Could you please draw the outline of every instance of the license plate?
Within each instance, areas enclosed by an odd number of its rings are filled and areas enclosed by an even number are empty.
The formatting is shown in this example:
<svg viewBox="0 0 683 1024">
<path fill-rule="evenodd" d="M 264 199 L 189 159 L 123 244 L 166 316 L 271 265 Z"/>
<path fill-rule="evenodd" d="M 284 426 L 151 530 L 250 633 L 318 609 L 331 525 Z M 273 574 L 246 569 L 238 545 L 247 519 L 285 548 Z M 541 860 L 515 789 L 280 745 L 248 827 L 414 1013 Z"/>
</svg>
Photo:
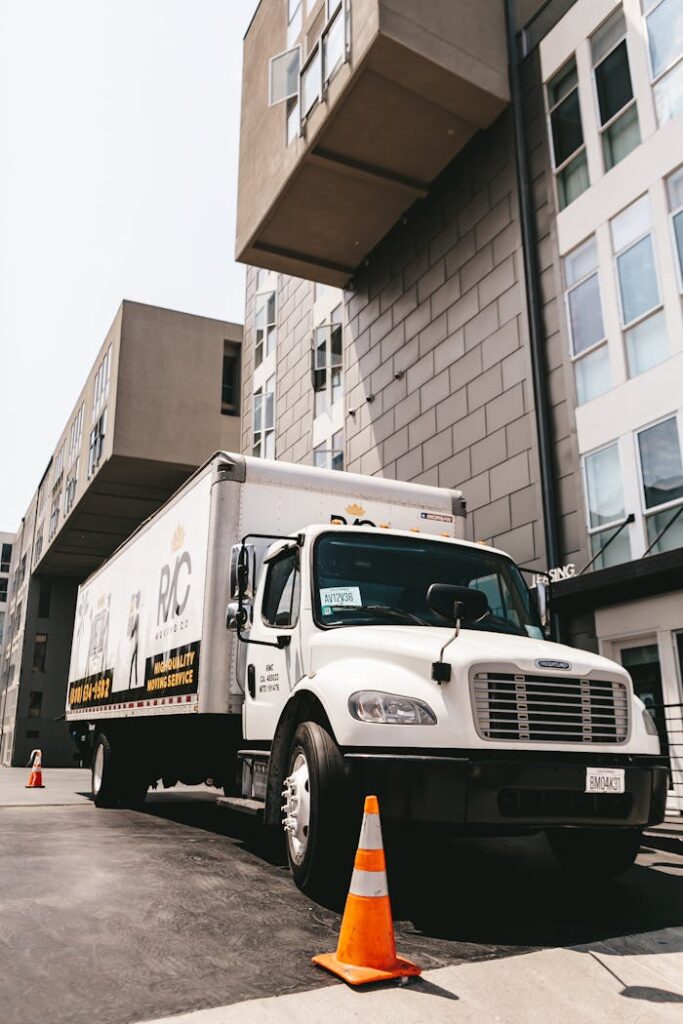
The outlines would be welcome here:
<svg viewBox="0 0 683 1024">
<path fill-rule="evenodd" d="M 586 767 L 586 774 L 585 793 L 592 793 L 620 794 L 625 792 L 625 769 L 621 768 L 598 768 Z"/>
</svg>

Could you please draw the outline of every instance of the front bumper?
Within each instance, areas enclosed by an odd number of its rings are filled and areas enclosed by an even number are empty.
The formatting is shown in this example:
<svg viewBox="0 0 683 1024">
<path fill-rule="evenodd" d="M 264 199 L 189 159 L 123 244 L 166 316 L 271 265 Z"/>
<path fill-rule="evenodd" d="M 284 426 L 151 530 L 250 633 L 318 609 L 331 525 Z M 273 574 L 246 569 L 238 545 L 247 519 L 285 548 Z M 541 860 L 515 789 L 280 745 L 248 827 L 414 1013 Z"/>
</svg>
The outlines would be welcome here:
<svg viewBox="0 0 683 1024">
<path fill-rule="evenodd" d="M 559 754 L 552 760 L 548 754 L 498 752 L 497 756 L 477 751 L 446 752 L 441 755 L 383 753 L 353 750 L 344 752 L 345 770 L 358 794 L 377 793 L 383 818 L 396 821 L 495 829 L 501 831 L 566 825 L 623 826 L 655 825 L 664 819 L 669 769 L 665 758 L 641 755 Z M 625 794 L 588 794 L 584 792 L 587 766 L 625 767 Z"/>
</svg>

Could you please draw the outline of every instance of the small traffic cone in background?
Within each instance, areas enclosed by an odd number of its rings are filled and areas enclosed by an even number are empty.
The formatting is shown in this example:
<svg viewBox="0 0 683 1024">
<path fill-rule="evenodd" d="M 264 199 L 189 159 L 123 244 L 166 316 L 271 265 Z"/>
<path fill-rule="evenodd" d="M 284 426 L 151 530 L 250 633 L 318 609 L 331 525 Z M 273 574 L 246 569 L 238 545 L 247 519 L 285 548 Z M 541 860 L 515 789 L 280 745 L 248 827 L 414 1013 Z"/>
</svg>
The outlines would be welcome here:
<svg viewBox="0 0 683 1024">
<path fill-rule="evenodd" d="M 411 962 L 396 956 L 395 942 L 377 796 L 367 796 L 365 800 L 364 815 L 352 878 L 343 917 L 336 953 L 313 956 L 312 962 L 327 969 L 353 986 L 401 977 L 421 975 L 421 968 Z"/>
<path fill-rule="evenodd" d="M 29 764 L 32 768 L 26 788 L 45 788 L 42 781 L 42 754 L 41 750 L 37 749 L 32 752 L 29 760 Z"/>
</svg>

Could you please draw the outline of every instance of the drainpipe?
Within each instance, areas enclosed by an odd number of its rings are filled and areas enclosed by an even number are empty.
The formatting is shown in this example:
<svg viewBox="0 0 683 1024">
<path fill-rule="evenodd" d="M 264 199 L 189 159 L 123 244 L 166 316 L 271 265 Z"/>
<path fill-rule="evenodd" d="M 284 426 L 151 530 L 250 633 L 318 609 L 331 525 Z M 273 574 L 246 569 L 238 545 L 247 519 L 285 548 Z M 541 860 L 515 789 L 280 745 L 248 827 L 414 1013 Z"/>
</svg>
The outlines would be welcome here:
<svg viewBox="0 0 683 1024">
<path fill-rule="evenodd" d="M 550 424 L 550 408 L 547 387 L 547 373 L 544 348 L 544 335 L 542 319 L 536 232 L 525 142 L 517 43 L 515 0 L 505 0 L 505 9 L 511 101 L 514 129 L 516 166 L 529 328 L 533 387 L 539 454 L 547 564 L 550 568 L 559 565 L 561 557 L 557 525 L 558 521 Z"/>
</svg>

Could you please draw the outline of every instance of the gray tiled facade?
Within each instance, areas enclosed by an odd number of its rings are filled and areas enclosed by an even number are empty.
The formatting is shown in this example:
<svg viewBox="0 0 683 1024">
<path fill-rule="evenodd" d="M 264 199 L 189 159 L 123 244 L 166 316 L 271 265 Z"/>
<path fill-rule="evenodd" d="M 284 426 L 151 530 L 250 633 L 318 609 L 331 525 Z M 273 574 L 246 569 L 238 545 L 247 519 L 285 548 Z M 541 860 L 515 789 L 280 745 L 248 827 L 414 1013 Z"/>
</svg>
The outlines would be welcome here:
<svg viewBox="0 0 683 1024">
<path fill-rule="evenodd" d="M 344 350 L 345 468 L 351 471 L 462 489 L 468 501 L 468 537 L 498 544 L 525 565 L 545 566 L 537 447 L 511 116 L 506 112 L 489 131 L 479 134 L 441 177 L 426 199 L 419 201 L 371 254 L 343 295 Z M 275 421 L 277 458 L 300 462 L 311 462 L 313 405 L 311 362 L 314 285 L 309 282 L 279 275 Z M 245 335 L 243 449 L 250 448 L 256 270 L 248 268 Z M 549 315 L 556 300 L 553 290 L 546 301 Z M 573 509 L 569 506 L 562 520 L 569 525 Z M 568 533 L 567 556 L 573 551 Z M 559 395 L 559 411 L 566 400 Z"/>
</svg>

